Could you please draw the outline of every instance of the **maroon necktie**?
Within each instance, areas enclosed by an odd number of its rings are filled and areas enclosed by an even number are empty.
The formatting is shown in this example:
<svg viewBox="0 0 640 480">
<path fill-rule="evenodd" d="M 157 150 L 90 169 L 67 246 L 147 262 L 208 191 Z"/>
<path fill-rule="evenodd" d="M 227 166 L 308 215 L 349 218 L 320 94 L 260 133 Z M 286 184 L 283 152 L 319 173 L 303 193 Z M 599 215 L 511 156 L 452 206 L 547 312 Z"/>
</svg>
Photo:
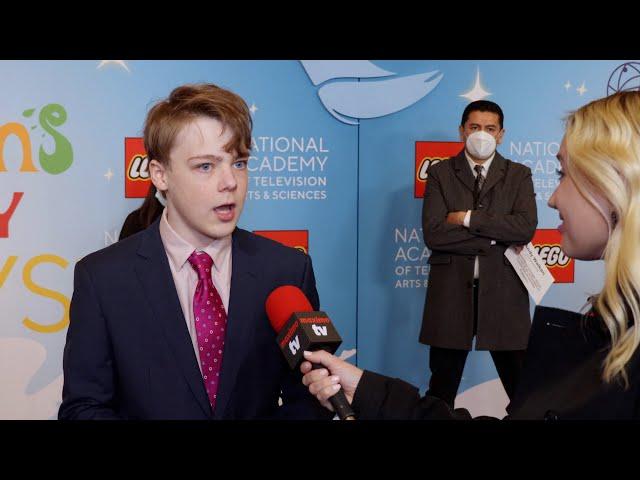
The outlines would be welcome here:
<svg viewBox="0 0 640 480">
<path fill-rule="evenodd" d="M 200 251 L 194 251 L 187 259 L 199 276 L 193 300 L 193 309 L 197 336 L 199 357 L 204 383 L 212 409 L 215 407 L 224 348 L 225 330 L 227 321 L 227 317 L 222 300 L 212 281 L 212 270 L 213 261 L 207 253 Z"/>
</svg>

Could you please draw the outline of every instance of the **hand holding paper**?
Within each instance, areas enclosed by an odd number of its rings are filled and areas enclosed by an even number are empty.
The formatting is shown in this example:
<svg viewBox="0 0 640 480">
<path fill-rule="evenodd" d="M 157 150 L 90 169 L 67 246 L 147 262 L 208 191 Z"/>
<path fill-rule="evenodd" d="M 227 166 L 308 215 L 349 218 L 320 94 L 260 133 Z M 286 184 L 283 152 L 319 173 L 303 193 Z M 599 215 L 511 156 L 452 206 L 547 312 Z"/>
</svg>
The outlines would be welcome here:
<svg viewBox="0 0 640 480">
<path fill-rule="evenodd" d="M 516 253 L 516 247 L 510 247 L 505 251 L 505 255 L 510 262 L 536 304 L 539 304 L 542 298 L 550 287 L 554 282 L 554 278 L 549 271 L 545 263 L 537 253 L 531 242 L 522 248 L 519 253 Z"/>
</svg>

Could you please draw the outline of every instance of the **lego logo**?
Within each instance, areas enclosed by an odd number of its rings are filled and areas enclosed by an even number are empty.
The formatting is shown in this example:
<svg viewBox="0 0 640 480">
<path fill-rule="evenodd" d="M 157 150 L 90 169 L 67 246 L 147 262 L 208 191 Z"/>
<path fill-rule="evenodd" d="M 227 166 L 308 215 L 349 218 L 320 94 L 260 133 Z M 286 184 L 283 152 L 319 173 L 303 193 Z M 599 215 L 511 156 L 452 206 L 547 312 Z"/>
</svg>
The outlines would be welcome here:
<svg viewBox="0 0 640 480">
<path fill-rule="evenodd" d="M 534 247 L 536 251 L 545 262 L 548 267 L 565 267 L 570 263 L 570 259 L 561 249 L 559 245 L 535 245 Z"/>
<path fill-rule="evenodd" d="M 436 164 L 445 159 L 444 158 L 432 157 L 425 157 L 422 161 L 419 168 L 417 173 L 417 177 L 418 181 L 425 182 L 428 178 L 428 170 L 431 166 Z"/>
<path fill-rule="evenodd" d="M 289 247 L 294 248 L 305 254 L 308 254 L 308 250 L 309 232 L 305 230 L 255 230 L 254 233 L 276 241 Z"/>
<path fill-rule="evenodd" d="M 128 170 L 127 173 L 128 178 L 132 180 L 147 180 L 149 177 L 149 172 L 148 167 L 149 161 L 147 155 L 137 155 L 133 157 Z"/>
</svg>

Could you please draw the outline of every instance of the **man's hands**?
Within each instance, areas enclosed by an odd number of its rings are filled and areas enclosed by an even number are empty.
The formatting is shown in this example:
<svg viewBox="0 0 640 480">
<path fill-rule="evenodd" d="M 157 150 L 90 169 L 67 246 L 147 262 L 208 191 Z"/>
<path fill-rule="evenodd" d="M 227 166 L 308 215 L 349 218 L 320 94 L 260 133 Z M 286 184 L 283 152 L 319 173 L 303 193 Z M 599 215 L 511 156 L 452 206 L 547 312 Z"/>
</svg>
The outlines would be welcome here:
<svg viewBox="0 0 640 480">
<path fill-rule="evenodd" d="M 464 219 L 467 213 L 466 211 L 457 211 L 455 212 L 450 212 L 447 216 L 447 220 L 446 218 L 447 223 L 464 226 Z"/>
</svg>

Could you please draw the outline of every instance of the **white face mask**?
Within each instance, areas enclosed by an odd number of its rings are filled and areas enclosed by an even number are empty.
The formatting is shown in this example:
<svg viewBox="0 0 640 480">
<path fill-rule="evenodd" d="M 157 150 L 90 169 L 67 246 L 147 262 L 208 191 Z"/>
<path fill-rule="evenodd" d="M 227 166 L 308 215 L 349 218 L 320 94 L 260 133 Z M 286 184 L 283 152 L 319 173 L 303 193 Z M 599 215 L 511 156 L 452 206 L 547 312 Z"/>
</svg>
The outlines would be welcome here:
<svg viewBox="0 0 640 480">
<path fill-rule="evenodd" d="M 493 136 L 483 131 L 477 131 L 468 136 L 466 142 L 466 149 L 470 155 L 480 160 L 486 160 L 496 151 L 496 141 Z"/>
</svg>

